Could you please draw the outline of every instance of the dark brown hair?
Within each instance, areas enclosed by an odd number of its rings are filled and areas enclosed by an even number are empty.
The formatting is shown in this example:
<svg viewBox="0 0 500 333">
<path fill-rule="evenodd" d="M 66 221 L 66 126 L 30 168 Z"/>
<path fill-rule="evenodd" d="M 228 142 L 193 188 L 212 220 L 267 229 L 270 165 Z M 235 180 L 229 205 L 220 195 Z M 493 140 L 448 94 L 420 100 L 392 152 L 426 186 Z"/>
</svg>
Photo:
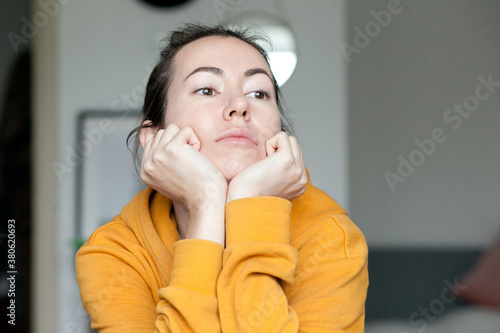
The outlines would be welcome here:
<svg viewBox="0 0 500 333">
<path fill-rule="evenodd" d="M 162 49 L 160 59 L 151 73 L 146 88 L 144 103 L 140 116 L 141 120 L 140 125 L 133 129 L 127 137 L 127 146 L 133 137 L 134 143 L 132 152 L 137 169 L 140 169 L 140 158 L 138 155 L 140 144 L 139 133 L 142 128 L 150 127 L 163 129 L 168 96 L 168 91 L 173 75 L 173 61 L 175 56 L 182 47 L 192 42 L 205 37 L 214 36 L 232 37 L 237 38 L 247 43 L 256 49 L 265 59 L 269 65 L 269 59 L 267 53 L 257 42 L 262 42 L 270 44 L 269 39 L 262 34 L 258 34 L 249 28 L 231 28 L 221 25 L 214 26 L 195 24 L 186 24 L 179 29 L 172 31 L 164 41 L 167 45 Z M 280 113 L 281 123 L 281 128 L 286 132 L 292 134 L 292 128 L 290 122 L 281 105 L 281 91 L 273 74 L 274 87 L 276 98 L 276 102 Z M 150 120 L 150 124 L 142 124 L 146 120 Z"/>
</svg>

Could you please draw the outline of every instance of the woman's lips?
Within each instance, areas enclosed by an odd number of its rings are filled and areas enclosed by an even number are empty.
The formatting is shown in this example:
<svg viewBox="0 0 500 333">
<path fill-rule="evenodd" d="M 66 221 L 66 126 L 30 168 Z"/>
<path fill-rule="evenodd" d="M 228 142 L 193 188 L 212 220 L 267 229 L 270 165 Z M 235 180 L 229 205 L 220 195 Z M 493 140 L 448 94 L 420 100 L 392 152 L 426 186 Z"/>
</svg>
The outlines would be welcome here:
<svg viewBox="0 0 500 333">
<path fill-rule="evenodd" d="M 258 143 L 254 135 L 250 131 L 245 128 L 231 128 L 220 135 L 216 140 L 216 142 L 221 142 L 237 144 L 246 145 L 253 145 L 257 146 Z"/>
</svg>

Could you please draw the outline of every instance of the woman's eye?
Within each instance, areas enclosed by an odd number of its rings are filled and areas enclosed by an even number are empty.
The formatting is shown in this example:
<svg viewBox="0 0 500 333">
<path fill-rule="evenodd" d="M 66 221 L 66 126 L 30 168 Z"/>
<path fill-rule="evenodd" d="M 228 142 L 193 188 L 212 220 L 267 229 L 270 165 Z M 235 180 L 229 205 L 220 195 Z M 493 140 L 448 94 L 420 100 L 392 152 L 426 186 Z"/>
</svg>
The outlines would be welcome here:
<svg viewBox="0 0 500 333">
<path fill-rule="evenodd" d="M 258 90 L 260 91 L 256 91 L 249 93 L 249 96 L 254 98 L 261 99 L 265 99 L 269 97 L 269 94 L 266 92 L 262 90 Z"/>
<path fill-rule="evenodd" d="M 207 96 L 212 96 L 216 94 L 215 90 L 212 88 L 211 88 L 205 87 L 207 88 L 202 88 L 196 91 L 196 93 Z"/>
</svg>

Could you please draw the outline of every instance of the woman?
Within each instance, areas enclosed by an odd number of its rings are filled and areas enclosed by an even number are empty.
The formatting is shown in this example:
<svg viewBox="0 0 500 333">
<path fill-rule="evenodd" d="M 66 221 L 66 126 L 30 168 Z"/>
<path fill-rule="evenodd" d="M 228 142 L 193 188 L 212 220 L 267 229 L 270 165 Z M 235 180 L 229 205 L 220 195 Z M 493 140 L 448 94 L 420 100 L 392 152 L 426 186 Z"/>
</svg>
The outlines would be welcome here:
<svg viewBox="0 0 500 333">
<path fill-rule="evenodd" d="M 77 254 L 77 274 L 83 303 L 92 320 L 92 327 L 102 332 L 343 332 L 362 332 L 364 325 L 364 305 L 368 283 L 366 241 L 341 207 L 308 181 L 300 148 L 295 137 L 286 135 L 286 119 L 280 116 L 279 89 L 269 66 L 266 53 L 256 42 L 258 38 L 243 31 L 234 31 L 218 26 L 187 25 L 172 34 L 148 83 L 143 111 L 143 122 L 137 138 L 144 149 L 140 177 L 149 187 L 142 191 L 110 222 L 97 230 Z"/>
</svg>

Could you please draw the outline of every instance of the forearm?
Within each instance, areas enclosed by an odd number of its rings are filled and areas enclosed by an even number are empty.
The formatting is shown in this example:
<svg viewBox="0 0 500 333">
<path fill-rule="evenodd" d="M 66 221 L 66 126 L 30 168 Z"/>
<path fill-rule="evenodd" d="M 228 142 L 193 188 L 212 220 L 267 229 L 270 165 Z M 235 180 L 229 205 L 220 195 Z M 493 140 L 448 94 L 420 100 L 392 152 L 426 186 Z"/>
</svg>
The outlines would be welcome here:
<svg viewBox="0 0 500 333">
<path fill-rule="evenodd" d="M 216 288 L 217 281 L 222 265 L 222 246 L 205 240 L 184 240 L 174 244 L 174 259 L 170 284 L 159 291 L 160 301 L 156 308 L 158 315 L 155 325 L 158 332 L 220 332 L 220 326 Z"/>
<path fill-rule="evenodd" d="M 221 323 L 223 330 L 234 331 L 277 332 L 297 332 L 299 324 L 297 315 L 293 309 L 289 307 L 283 287 L 293 285 L 294 276 L 298 262 L 297 251 L 289 243 L 289 227 L 291 203 L 284 199 L 265 197 L 259 197 L 229 203 L 226 207 L 226 220 L 227 246 L 224 251 L 223 266 L 217 285 Z"/>
</svg>

